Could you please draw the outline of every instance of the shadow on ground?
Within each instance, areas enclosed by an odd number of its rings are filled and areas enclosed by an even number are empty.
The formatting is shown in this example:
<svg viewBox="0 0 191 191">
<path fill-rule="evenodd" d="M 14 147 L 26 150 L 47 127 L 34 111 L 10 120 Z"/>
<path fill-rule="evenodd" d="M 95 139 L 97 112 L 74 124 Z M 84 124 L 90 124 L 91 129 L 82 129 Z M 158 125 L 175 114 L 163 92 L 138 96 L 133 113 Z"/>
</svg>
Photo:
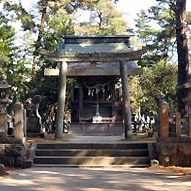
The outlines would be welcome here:
<svg viewBox="0 0 191 191">
<path fill-rule="evenodd" d="M 40 168 L 35 168 L 20 170 L 12 171 L 9 176 L 0 179 L 0 191 L 8 191 L 12 190 L 17 191 L 78 191 L 125 191 L 129 190 L 134 191 L 154 191 L 159 190 L 172 191 L 176 190 L 187 191 L 191 190 L 191 181 L 184 181 L 179 178 L 180 174 L 175 173 L 159 172 L 155 172 L 152 170 L 147 168 L 139 169 L 94 169 L 72 168 Z"/>
</svg>

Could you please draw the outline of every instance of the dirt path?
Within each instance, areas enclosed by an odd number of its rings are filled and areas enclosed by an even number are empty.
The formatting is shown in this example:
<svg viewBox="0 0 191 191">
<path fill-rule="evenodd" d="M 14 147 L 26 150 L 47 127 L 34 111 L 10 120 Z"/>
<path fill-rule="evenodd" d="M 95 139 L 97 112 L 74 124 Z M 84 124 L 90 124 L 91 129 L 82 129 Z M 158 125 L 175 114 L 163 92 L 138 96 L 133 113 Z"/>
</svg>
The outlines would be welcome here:
<svg viewBox="0 0 191 191">
<path fill-rule="evenodd" d="M 115 191 L 124 191 L 128 190 L 133 191 L 186 191 L 191 191 L 191 176 L 179 171 L 175 173 L 171 171 L 162 169 L 156 170 L 146 168 L 138 169 L 128 168 L 130 169 L 92 169 L 70 168 L 30 168 L 32 169 L 17 170 L 10 172 L 10 175 L 6 177 L 0 179 L 0 191 Z"/>
</svg>

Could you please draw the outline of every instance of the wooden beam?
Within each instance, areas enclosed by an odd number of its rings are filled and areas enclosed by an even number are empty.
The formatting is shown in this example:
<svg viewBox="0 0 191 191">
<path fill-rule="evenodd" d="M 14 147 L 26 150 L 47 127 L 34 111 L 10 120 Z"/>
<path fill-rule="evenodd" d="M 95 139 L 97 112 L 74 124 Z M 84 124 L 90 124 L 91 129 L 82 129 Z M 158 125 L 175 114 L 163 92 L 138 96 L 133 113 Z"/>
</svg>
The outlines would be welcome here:
<svg viewBox="0 0 191 191">
<path fill-rule="evenodd" d="M 56 61 L 75 62 L 95 62 L 93 61 L 100 62 L 105 62 L 124 61 L 128 61 L 139 60 L 141 57 L 144 52 L 145 54 L 145 50 L 132 51 L 120 53 L 111 52 L 105 53 L 70 53 L 68 52 L 61 54 L 56 53 L 52 52 L 48 52 L 44 50 L 41 50 L 40 52 L 43 56 L 44 54 L 45 59 L 52 61 Z"/>
<path fill-rule="evenodd" d="M 108 43 L 108 44 L 111 43 L 120 43 L 129 44 L 129 40 L 130 36 L 121 35 L 115 36 L 72 36 L 74 35 L 70 36 L 67 36 L 69 35 L 63 37 L 64 43 L 65 45 L 72 44 L 82 44 L 86 43 L 91 44 Z"/>
<path fill-rule="evenodd" d="M 67 76 L 69 77 L 78 76 L 106 76 L 104 75 L 111 76 L 120 76 L 120 70 L 118 69 L 103 69 L 97 68 L 93 69 L 87 68 L 89 69 L 81 68 L 68 68 L 67 72 Z M 44 71 L 44 75 L 47 76 L 58 76 L 59 74 L 59 69 L 46 68 Z M 128 69 L 127 71 L 128 75 L 141 75 L 143 72 L 144 71 L 140 68 L 136 68 L 132 69 Z"/>
</svg>

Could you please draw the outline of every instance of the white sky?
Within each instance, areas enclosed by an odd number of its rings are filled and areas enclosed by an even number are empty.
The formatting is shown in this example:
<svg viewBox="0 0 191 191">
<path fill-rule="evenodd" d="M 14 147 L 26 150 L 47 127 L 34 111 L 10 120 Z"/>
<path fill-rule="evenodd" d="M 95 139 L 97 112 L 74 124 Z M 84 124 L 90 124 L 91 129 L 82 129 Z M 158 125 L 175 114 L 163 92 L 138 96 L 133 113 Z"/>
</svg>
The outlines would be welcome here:
<svg viewBox="0 0 191 191">
<path fill-rule="evenodd" d="M 155 5 L 156 4 L 156 0 L 119 0 L 118 7 L 117 5 L 118 10 L 122 12 L 123 15 L 126 20 L 130 25 L 130 27 L 134 27 L 135 24 L 134 19 L 138 18 L 137 17 L 137 14 L 140 13 L 140 10 L 146 10 L 151 6 Z"/>
</svg>

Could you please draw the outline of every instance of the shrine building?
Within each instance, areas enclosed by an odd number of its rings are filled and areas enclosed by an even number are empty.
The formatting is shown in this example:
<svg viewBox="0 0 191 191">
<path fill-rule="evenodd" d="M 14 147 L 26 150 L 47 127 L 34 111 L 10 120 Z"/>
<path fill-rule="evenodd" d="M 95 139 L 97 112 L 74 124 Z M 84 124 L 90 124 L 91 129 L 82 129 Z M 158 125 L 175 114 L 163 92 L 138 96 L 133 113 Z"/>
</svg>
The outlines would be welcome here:
<svg viewBox="0 0 191 191">
<path fill-rule="evenodd" d="M 74 87 L 70 91 L 72 96 L 71 99 L 71 126 L 70 130 L 77 133 L 112 133 L 110 134 L 119 133 L 125 133 L 127 138 L 131 133 L 131 114 L 129 93 L 128 80 L 128 75 L 137 75 L 142 73 L 141 68 L 138 68 L 135 61 L 140 59 L 143 52 L 143 50 L 133 50 L 130 45 L 129 41 L 130 37 L 128 36 L 65 36 L 59 46 L 57 53 L 43 52 L 43 53 L 48 60 L 60 63 L 60 67 L 54 68 L 47 68 L 44 72 L 45 76 L 59 76 L 60 80 L 60 92 L 65 93 L 66 77 L 74 78 L 76 82 Z M 60 109 L 57 111 L 62 110 L 60 114 L 62 116 L 65 103 L 65 95 L 59 98 L 58 104 L 60 105 Z"/>
</svg>

